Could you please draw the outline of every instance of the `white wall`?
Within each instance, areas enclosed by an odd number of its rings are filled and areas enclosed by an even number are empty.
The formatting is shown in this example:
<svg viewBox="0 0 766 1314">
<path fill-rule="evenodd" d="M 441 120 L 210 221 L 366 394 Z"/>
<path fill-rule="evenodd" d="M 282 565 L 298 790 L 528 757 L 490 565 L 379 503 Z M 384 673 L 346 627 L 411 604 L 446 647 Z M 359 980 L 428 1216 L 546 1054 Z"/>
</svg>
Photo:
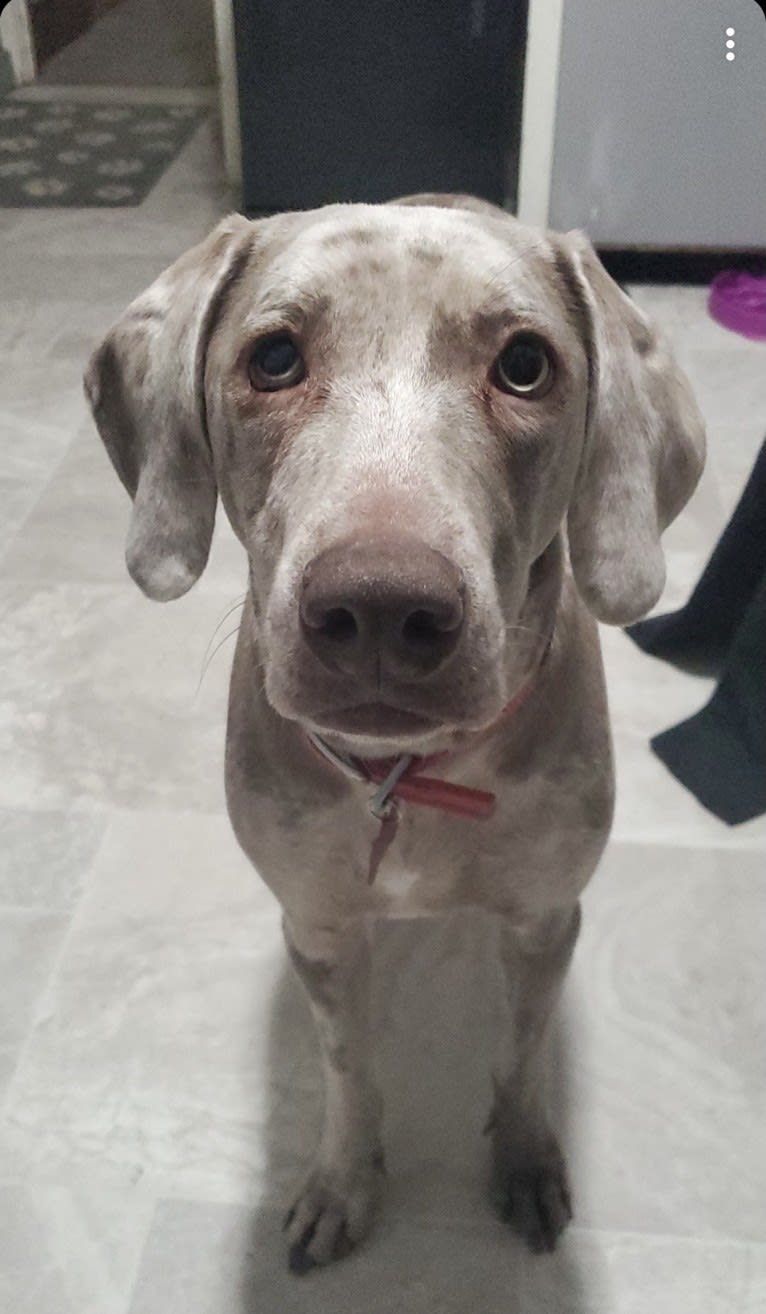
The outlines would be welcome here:
<svg viewBox="0 0 766 1314">
<path fill-rule="evenodd" d="M 563 9 L 563 0 L 529 0 L 523 99 L 517 213 L 523 222 L 544 228 L 548 222 L 554 146 Z"/>
<path fill-rule="evenodd" d="M 26 0 L 12 0 L 0 15 L 0 41 L 11 58 L 16 83 L 21 84 L 34 80 L 36 73 L 36 64 L 28 15 Z"/>
</svg>

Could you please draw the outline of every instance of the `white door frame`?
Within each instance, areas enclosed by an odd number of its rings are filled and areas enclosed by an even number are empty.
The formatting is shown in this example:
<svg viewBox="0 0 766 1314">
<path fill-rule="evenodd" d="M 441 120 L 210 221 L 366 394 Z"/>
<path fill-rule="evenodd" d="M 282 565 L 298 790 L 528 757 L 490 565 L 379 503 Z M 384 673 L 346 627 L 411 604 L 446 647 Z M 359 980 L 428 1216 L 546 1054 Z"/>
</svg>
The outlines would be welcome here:
<svg viewBox="0 0 766 1314">
<path fill-rule="evenodd" d="M 232 0 L 214 0 L 214 10 L 217 56 L 220 84 L 219 90 L 223 135 L 225 167 L 228 182 L 236 185 L 242 180 L 239 102 Z"/>
<path fill-rule="evenodd" d="M 0 16 L 0 43 L 10 56 L 16 84 L 20 85 L 34 81 L 37 71 L 36 60 L 27 4 L 27 0 L 11 0 Z"/>
<path fill-rule="evenodd" d="M 548 225 L 552 173 L 564 0 L 529 0 L 522 109 L 521 142 L 518 187 L 517 214 L 524 223 L 544 227 Z"/>
</svg>

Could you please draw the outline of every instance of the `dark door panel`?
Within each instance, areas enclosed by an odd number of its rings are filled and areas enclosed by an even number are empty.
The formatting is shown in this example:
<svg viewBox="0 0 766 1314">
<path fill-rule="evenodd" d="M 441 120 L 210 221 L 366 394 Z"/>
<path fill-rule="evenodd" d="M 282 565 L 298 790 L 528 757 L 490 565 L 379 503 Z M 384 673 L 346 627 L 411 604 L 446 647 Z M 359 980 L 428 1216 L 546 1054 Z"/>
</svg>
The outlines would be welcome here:
<svg viewBox="0 0 766 1314">
<path fill-rule="evenodd" d="M 303 208 L 335 201 L 379 201 L 417 190 L 468 191 L 500 203 L 515 196 L 526 5 L 512 0 L 301 0 L 234 0 L 242 135 L 245 208 L 250 211 Z"/>
</svg>

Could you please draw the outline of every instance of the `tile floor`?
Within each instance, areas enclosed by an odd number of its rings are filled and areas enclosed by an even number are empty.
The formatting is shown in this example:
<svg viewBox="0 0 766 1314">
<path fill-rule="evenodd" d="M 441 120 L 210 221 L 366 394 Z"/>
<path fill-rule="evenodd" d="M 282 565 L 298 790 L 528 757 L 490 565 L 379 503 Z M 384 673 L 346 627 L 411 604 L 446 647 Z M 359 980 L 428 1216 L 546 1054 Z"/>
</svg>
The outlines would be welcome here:
<svg viewBox="0 0 766 1314">
<path fill-rule="evenodd" d="M 620 632 L 604 632 L 621 791 L 613 843 L 585 899 L 585 927 L 562 1008 L 556 1052 L 558 1094 L 576 1191 L 577 1220 L 554 1258 L 532 1259 L 494 1221 L 484 1194 L 492 994 L 480 917 L 380 927 L 375 1010 L 389 1167 L 385 1213 L 368 1246 L 342 1266 L 302 1281 L 287 1276 L 279 1224 L 316 1133 L 319 1093 L 315 1045 L 304 1000 L 285 963 L 275 903 L 239 853 L 225 818 L 221 773 L 229 639 L 199 681 L 208 642 L 243 589 L 244 566 L 231 534 L 221 522 L 210 567 L 193 593 L 164 609 L 141 598 L 123 570 L 122 549 L 128 508 L 86 414 L 79 379 L 89 347 L 127 302 L 229 206 L 212 123 L 202 127 L 146 202 L 137 210 L 0 213 L 0 417 L 2 428 L 0 794 L 0 1308 L 16 1314 L 287 1314 L 763 1314 L 766 1309 L 766 955 L 766 818 L 731 831 L 702 810 L 650 755 L 648 737 L 702 704 L 709 686 L 643 657 Z M 671 331 L 710 421 L 710 463 L 689 510 L 667 536 L 670 605 L 682 602 L 735 502 L 766 428 L 765 350 L 721 330 L 706 317 L 702 289 L 643 287 L 635 295 Z"/>
</svg>

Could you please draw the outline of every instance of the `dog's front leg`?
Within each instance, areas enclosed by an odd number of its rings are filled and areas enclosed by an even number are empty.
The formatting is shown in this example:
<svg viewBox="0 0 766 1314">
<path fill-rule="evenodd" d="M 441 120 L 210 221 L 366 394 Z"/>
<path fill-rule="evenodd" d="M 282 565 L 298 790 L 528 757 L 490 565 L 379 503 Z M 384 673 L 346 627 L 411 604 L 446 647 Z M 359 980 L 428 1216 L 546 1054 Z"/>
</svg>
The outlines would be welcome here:
<svg viewBox="0 0 766 1314">
<path fill-rule="evenodd" d="M 363 922 L 355 922 L 330 930 L 284 918 L 283 927 L 289 954 L 308 995 L 319 1038 L 325 1086 L 324 1124 L 315 1163 L 284 1224 L 290 1244 L 289 1267 L 298 1274 L 347 1254 L 369 1229 L 378 1196 L 383 1160 L 380 1141 L 381 1099 L 372 1079 L 368 1011 L 370 971 L 370 946 Z"/>
<path fill-rule="evenodd" d="M 550 1024 L 579 931 L 580 910 L 579 905 L 552 914 L 520 930 L 503 917 L 499 942 L 510 1017 L 494 1076 L 495 1102 L 488 1128 L 492 1133 L 494 1187 L 504 1217 L 534 1251 L 552 1250 L 572 1214 L 565 1162 L 557 1138 L 550 1126 L 547 1083 Z"/>
</svg>

